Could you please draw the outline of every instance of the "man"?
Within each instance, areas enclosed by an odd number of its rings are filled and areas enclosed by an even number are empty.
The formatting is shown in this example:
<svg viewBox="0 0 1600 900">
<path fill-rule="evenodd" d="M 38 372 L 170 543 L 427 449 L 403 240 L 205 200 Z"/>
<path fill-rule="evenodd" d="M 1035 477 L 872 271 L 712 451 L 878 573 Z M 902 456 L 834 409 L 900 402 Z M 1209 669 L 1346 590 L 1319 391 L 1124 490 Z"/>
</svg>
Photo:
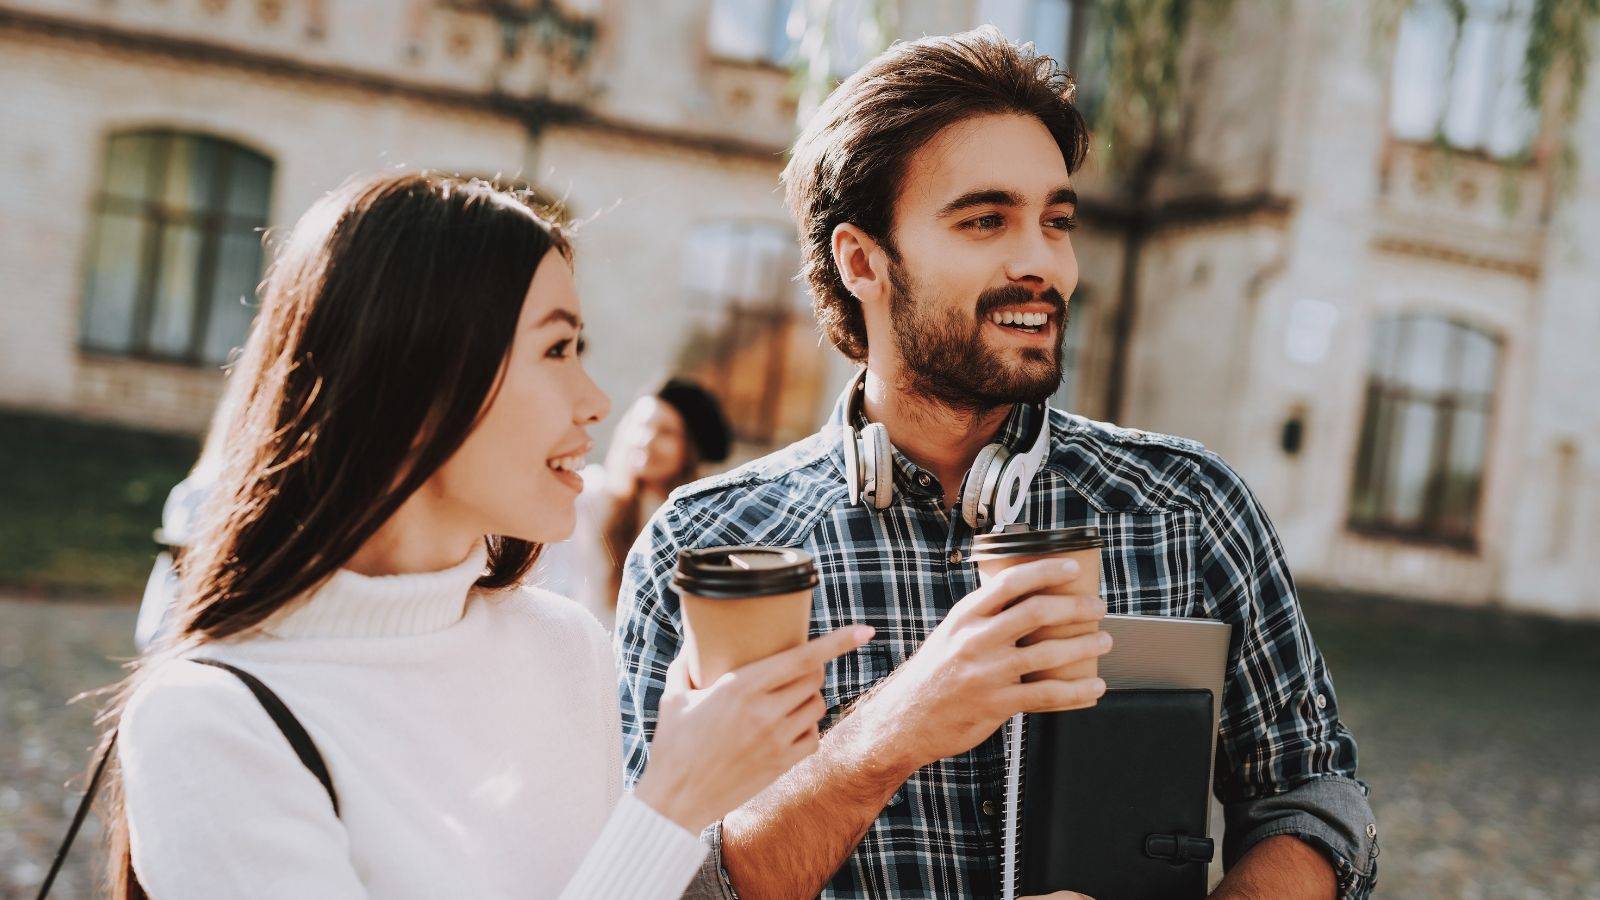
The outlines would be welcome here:
<svg viewBox="0 0 1600 900">
<path fill-rule="evenodd" d="M 895 46 L 837 88 L 799 138 L 784 177 L 820 322 L 839 350 L 866 366 L 859 412 L 843 397 L 827 430 L 766 458 L 675 492 L 636 545 L 625 570 L 618 637 L 624 663 L 621 701 L 630 776 L 642 772 L 667 664 L 682 646 L 683 630 L 670 570 L 682 548 L 741 543 L 798 546 L 817 556 L 820 572 L 812 629 L 859 621 L 876 626 L 880 639 L 832 666 L 823 692 L 830 707 L 820 750 L 722 823 L 713 858 L 741 897 L 952 897 L 997 895 L 1004 753 L 998 729 L 1009 715 L 1051 702 L 1016 692 L 1022 651 L 1001 626 L 1006 602 L 1045 582 L 978 588 L 970 527 L 957 507 L 973 459 L 993 440 L 1022 453 L 1045 400 L 1059 383 L 1064 317 L 1078 274 L 1069 236 L 1077 203 L 1070 179 L 1086 152 L 1085 124 L 1070 102 L 1071 83 L 1048 61 L 986 29 Z M 1222 897 L 1365 897 L 1375 881 L 1376 827 L 1356 771 L 1356 743 L 1340 722 L 1330 677 L 1302 618 L 1278 540 L 1257 500 L 1234 472 L 1195 442 L 1128 430 L 1053 412 L 1046 463 L 1030 485 L 1024 520 L 1035 528 L 1095 524 L 1106 537 L 1102 594 L 1111 612 L 1212 618 L 1233 623 L 1233 641 L 1222 704 L 1215 784 L 1226 811 Z M 841 428 L 884 424 L 893 445 L 894 495 L 887 508 L 850 502 Z M 1096 598 L 1029 597 L 1039 621 L 1086 621 L 1102 614 Z M 1086 679 L 1054 683 L 1057 703 L 1091 703 L 1104 685 Z M 1081 659 L 1104 651 L 1063 640 L 1057 659 Z"/>
</svg>

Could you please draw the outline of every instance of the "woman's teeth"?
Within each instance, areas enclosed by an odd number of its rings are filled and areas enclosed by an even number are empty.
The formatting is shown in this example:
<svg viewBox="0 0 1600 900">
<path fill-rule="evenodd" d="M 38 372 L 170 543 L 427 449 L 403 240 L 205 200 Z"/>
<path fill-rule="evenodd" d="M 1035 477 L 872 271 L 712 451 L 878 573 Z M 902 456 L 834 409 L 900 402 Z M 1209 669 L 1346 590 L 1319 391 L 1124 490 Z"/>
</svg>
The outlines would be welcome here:
<svg viewBox="0 0 1600 900">
<path fill-rule="evenodd" d="M 575 472 L 580 470 L 584 464 L 585 458 L 582 454 L 555 458 L 548 461 L 547 465 L 552 469 L 559 471 Z"/>
<path fill-rule="evenodd" d="M 1029 313 L 1010 311 L 997 311 L 989 314 L 990 321 L 999 326 L 1034 331 L 1047 324 L 1050 318 L 1050 313 Z"/>
</svg>

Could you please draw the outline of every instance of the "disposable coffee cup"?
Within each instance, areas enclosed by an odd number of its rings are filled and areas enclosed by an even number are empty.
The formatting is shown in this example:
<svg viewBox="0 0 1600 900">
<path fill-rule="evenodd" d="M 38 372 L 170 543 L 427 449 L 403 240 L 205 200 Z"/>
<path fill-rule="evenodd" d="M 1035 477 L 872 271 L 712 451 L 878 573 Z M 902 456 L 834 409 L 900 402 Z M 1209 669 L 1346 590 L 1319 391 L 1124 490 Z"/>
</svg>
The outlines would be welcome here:
<svg viewBox="0 0 1600 900">
<path fill-rule="evenodd" d="M 1046 589 L 1050 593 L 1084 596 L 1100 596 L 1100 586 L 1102 538 L 1096 527 L 1078 527 L 1032 531 L 1024 526 L 1012 526 L 1002 532 L 983 534 L 974 537 L 973 558 L 979 569 L 980 583 L 987 583 L 1012 566 L 1043 559 L 1075 559 L 1079 565 L 1078 575 Z M 1046 679 L 1070 680 L 1098 676 L 1098 656 L 1075 663 L 1023 675 L 1024 682 Z M 1099 623 L 1095 622 L 1048 626 L 1034 631 L 1019 641 L 1019 646 L 1026 646 L 1045 640 L 1075 637 L 1099 631 Z"/>
<path fill-rule="evenodd" d="M 684 649 L 690 680 L 695 687 L 705 687 L 732 670 L 804 643 L 808 636 L 813 590 L 819 581 L 812 555 L 798 549 L 749 546 L 731 546 L 681 551 L 671 584 L 680 596 L 686 633 Z"/>
</svg>

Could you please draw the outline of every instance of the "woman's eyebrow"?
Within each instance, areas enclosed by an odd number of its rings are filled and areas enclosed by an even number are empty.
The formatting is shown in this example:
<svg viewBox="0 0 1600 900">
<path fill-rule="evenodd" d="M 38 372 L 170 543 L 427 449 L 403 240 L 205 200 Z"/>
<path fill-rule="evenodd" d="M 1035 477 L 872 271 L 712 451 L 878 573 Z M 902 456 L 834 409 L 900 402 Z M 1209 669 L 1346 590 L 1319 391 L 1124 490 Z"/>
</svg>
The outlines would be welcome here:
<svg viewBox="0 0 1600 900">
<path fill-rule="evenodd" d="M 575 329 L 581 330 L 583 326 L 582 319 L 576 313 L 564 308 L 558 308 L 548 313 L 532 327 L 539 328 L 557 321 L 565 322 Z"/>
</svg>

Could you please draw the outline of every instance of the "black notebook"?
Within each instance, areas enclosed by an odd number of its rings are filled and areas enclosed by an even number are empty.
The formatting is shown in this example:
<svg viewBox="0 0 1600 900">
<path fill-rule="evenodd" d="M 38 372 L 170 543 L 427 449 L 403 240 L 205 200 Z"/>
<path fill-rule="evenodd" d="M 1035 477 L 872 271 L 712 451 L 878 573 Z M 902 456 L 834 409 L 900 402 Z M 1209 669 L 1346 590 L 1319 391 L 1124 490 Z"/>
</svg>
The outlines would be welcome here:
<svg viewBox="0 0 1600 900">
<path fill-rule="evenodd" d="M 1078 891 L 1101 900 L 1198 900 L 1205 896 L 1212 845 L 1207 836 L 1209 770 L 1215 736 L 1211 691 L 1198 689 L 1113 689 L 1090 709 L 1026 715 L 1020 733 L 1011 735 L 1012 749 L 1021 751 L 1021 764 L 1013 767 L 1007 786 L 1007 835 L 1006 896 L 1024 896 L 1060 890 Z"/>
</svg>

